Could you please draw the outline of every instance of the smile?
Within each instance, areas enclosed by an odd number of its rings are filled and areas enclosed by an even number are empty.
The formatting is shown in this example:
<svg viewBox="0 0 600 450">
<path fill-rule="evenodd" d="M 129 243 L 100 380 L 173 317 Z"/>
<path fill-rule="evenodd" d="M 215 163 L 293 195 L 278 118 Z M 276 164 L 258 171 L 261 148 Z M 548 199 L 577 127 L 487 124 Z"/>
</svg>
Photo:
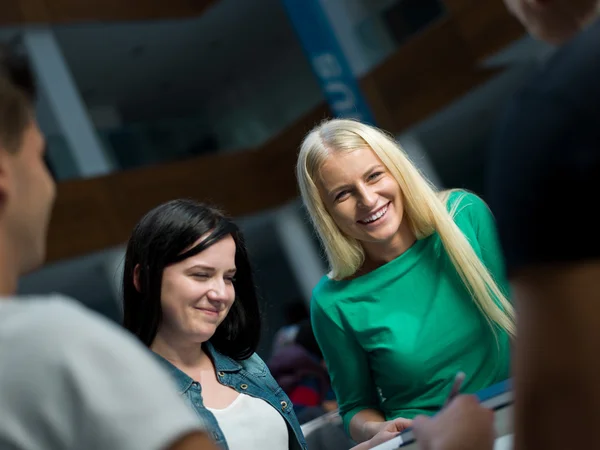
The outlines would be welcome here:
<svg viewBox="0 0 600 450">
<path fill-rule="evenodd" d="M 208 315 L 212 316 L 216 316 L 220 313 L 216 310 L 201 308 L 195 307 L 193 308 Z"/>
<path fill-rule="evenodd" d="M 358 221 L 359 223 L 364 224 L 370 224 L 375 222 L 381 219 L 387 212 L 389 207 L 389 203 L 388 203 L 378 210 L 366 218 Z"/>
</svg>

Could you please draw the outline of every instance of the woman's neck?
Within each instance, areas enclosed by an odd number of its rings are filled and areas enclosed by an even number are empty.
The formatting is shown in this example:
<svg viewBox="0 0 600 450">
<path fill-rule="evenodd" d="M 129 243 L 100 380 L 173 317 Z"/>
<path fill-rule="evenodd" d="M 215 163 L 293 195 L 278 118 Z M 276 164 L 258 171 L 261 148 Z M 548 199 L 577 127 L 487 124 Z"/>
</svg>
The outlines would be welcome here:
<svg viewBox="0 0 600 450">
<path fill-rule="evenodd" d="M 159 332 L 150 347 L 152 351 L 158 354 L 180 369 L 191 368 L 199 368 L 208 364 L 212 364 L 209 357 L 202 348 L 202 344 L 197 342 L 184 341 L 179 338 L 174 338 L 163 333 Z"/>
<path fill-rule="evenodd" d="M 407 251 L 416 241 L 416 237 L 408 225 L 404 221 L 397 233 L 388 241 L 381 243 L 363 243 L 363 247 L 365 252 L 365 261 L 361 270 L 362 273 L 367 273 L 395 259 Z"/>
</svg>

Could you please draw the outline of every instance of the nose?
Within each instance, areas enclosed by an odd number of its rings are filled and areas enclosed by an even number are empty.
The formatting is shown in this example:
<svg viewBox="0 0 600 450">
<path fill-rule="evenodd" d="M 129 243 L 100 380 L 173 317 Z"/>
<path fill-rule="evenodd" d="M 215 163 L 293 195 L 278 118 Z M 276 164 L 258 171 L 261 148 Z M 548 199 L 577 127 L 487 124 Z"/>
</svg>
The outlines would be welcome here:
<svg viewBox="0 0 600 450">
<path fill-rule="evenodd" d="M 361 186 L 359 189 L 359 201 L 360 205 L 366 209 L 370 209 L 376 205 L 377 201 L 377 194 L 368 186 Z"/>
<path fill-rule="evenodd" d="M 223 301 L 228 300 L 228 290 L 224 279 L 215 278 L 207 294 L 208 299 L 212 301 Z"/>
</svg>

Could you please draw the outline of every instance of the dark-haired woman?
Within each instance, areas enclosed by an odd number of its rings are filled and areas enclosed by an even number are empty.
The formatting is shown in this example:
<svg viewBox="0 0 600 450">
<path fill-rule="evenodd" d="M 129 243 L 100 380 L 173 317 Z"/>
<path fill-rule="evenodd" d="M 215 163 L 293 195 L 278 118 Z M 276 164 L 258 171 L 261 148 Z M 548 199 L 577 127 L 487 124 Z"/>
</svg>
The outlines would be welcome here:
<svg viewBox="0 0 600 450">
<path fill-rule="evenodd" d="M 189 200 L 174 200 L 158 207 L 146 214 L 134 229 L 128 244 L 125 261 L 123 285 L 124 305 L 124 326 L 150 348 L 174 379 L 183 398 L 197 413 L 217 443 L 225 450 L 288 450 L 306 449 L 306 443 L 291 402 L 255 351 L 259 340 L 261 327 L 257 295 L 243 237 L 237 226 L 215 209 Z M 369 441 L 360 444 L 352 450 L 365 450 L 392 438 L 398 431 L 390 425 Z"/>
<path fill-rule="evenodd" d="M 251 270 L 241 233 L 236 226 L 219 212 L 207 206 L 187 200 L 175 200 L 162 205 L 149 212 L 134 229 L 127 248 L 123 284 L 124 306 L 124 325 L 155 353 L 157 358 L 172 375 L 182 396 L 211 430 L 215 440 L 223 449 L 270 450 L 305 449 L 306 444 L 290 400 L 272 377 L 265 364 L 255 352 L 260 334 L 259 307 Z"/>
</svg>

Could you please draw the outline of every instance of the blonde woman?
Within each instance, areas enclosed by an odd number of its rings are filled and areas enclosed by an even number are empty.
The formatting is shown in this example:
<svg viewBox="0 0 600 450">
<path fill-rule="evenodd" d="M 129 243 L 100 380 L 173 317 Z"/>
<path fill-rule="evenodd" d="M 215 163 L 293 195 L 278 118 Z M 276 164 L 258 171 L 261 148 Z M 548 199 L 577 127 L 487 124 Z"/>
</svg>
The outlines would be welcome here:
<svg viewBox="0 0 600 450">
<path fill-rule="evenodd" d="M 314 288 L 311 315 L 315 334 L 325 357 L 346 429 L 355 441 L 366 441 L 393 421 L 400 428 L 410 426 L 412 418 L 419 414 L 433 414 L 442 406 L 457 372 L 465 372 L 463 392 L 474 392 L 509 377 L 510 339 L 515 331 L 513 307 L 507 299 L 508 291 L 494 220 L 485 203 L 475 195 L 460 190 L 437 192 L 409 160 L 397 143 L 380 130 L 352 120 L 335 119 L 325 122 L 309 133 L 302 144 L 297 165 L 297 176 L 302 197 L 325 248 L 331 272 Z"/>
</svg>

